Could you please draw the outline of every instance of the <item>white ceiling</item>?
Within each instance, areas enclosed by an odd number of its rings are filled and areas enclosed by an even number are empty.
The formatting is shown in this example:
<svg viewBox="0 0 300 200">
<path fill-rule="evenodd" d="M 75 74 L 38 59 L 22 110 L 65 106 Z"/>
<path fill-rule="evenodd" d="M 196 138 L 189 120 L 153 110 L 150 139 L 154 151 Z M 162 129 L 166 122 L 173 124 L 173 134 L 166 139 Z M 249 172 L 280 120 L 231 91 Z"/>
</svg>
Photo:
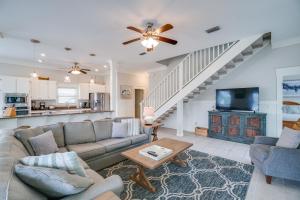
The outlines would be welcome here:
<svg viewBox="0 0 300 200">
<path fill-rule="evenodd" d="M 110 59 L 120 63 L 120 69 L 124 71 L 139 72 L 161 66 L 154 61 L 156 61 L 183 54 L 190 51 L 264 32 L 272 32 L 272 43 L 300 36 L 300 0 L 253 0 L 249 1 L 233 0 L 220 1 L 216 0 L 112 0 L 50 0 L 46 1 L 36 0 L 19 1 L 15 0 L 0 0 L 0 31 L 4 36 L 0 41 L 0 62 L 23 63 L 27 65 L 34 65 L 56 69 L 69 66 L 72 62 L 77 61 L 91 67 L 100 68 Z M 125 28 L 130 25 L 142 28 L 147 20 L 153 21 L 159 26 L 170 22 L 175 28 L 162 35 L 179 40 L 176 46 L 160 43 L 153 53 L 143 56 L 137 55 L 144 50 L 139 42 L 125 46 L 120 43 L 135 38 L 138 34 Z M 43 64 L 38 64 L 33 56 L 33 46 L 29 41 L 30 37 L 38 39 L 43 43 L 36 46 L 36 54 L 43 52 L 47 55 Z M 203 31 L 217 25 L 221 27 L 221 31 L 208 35 Z M 70 52 L 63 51 L 65 46 L 70 47 L 74 50 Z M 88 53 L 96 53 L 97 57 L 90 57 Z"/>
</svg>

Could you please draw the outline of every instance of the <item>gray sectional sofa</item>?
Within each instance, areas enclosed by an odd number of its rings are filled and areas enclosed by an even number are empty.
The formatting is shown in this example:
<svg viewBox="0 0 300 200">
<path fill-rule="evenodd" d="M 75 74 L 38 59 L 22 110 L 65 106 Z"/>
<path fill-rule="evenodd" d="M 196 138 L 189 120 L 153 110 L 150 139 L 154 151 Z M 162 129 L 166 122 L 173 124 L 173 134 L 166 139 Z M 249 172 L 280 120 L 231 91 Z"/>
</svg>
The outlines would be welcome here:
<svg viewBox="0 0 300 200">
<path fill-rule="evenodd" d="M 47 199 L 44 195 L 22 182 L 14 173 L 14 166 L 20 158 L 32 155 L 28 148 L 20 142 L 20 135 L 35 136 L 45 131 L 52 130 L 56 142 L 60 152 L 74 151 L 79 155 L 88 175 L 96 182 L 84 192 L 66 197 L 63 199 L 93 199 L 100 196 L 107 191 L 112 191 L 119 196 L 123 189 L 123 183 L 120 177 L 116 175 L 106 178 L 99 175 L 96 171 L 126 159 L 119 154 L 123 151 L 150 142 L 151 134 L 151 130 L 142 129 L 140 135 L 123 138 L 112 138 L 112 120 L 99 120 L 93 122 L 89 121 L 79 122 L 60 123 L 56 124 L 28 129 L 18 130 L 14 132 L 10 131 L 1 131 L 0 136 L 0 200 Z"/>
</svg>

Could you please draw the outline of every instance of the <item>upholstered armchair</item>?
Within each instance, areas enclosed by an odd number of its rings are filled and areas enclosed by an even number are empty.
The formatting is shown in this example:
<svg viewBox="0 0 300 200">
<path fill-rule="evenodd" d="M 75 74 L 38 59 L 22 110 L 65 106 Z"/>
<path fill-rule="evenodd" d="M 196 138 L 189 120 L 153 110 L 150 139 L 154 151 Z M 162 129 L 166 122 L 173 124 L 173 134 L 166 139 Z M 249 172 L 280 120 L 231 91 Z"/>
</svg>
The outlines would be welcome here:
<svg viewBox="0 0 300 200">
<path fill-rule="evenodd" d="M 272 177 L 276 177 L 293 180 L 300 181 L 300 151 L 299 147 L 295 149 L 280 147 L 276 146 L 276 142 L 278 141 L 278 138 L 275 138 L 263 136 L 256 136 L 253 144 L 251 144 L 250 149 L 250 154 L 251 162 L 263 172 L 266 177 L 266 182 L 271 185 Z"/>
</svg>

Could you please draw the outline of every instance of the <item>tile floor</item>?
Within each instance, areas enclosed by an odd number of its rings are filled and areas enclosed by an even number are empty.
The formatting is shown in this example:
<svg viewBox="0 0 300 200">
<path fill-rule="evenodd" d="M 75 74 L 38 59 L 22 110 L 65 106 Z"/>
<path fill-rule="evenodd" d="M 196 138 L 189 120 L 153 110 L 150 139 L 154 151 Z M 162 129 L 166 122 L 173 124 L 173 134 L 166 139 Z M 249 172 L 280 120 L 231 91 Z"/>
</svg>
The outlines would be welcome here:
<svg viewBox="0 0 300 200">
<path fill-rule="evenodd" d="M 183 140 L 194 144 L 191 148 L 195 150 L 218 156 L 230 159 L 241 162 L 250 164 L 249 151 L 249 145 L 232 142 L 210 138 L 205 137 L 197 136 L 191 133 L 185 132 L 183 137 L 176 136 L 176 130 L 172 129 L 162 128 L 158 131 L 159 138 L 168 137 L 170 138 Z M 300 200 L 300 182 L 290 181 L 277 178 L 273 178 L 271 186 L 265 183 L 265 178 L 261 172 L 257 169 L 255 169 L 249 186 L 247 195 L 246 200 Z"/>
</svg>

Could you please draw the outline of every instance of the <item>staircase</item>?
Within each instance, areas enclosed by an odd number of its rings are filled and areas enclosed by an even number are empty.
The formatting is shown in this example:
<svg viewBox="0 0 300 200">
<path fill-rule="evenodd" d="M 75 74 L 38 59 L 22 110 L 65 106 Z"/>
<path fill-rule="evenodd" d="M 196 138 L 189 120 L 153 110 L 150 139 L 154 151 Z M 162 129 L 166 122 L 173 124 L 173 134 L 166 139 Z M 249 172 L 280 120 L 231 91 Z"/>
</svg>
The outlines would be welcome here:
<svg viewBox="0 0 300 200">
<path fill-rule="evenodd" d="M 193 98 L 197 95 L 201 95 L 208 87 L 216 83 L 221 78 L 253 56 L 270 43 L 270 33 L 260 34 L 256 35 L 236 41 L 230 42 L 199 50 L 190 53 L 176 66 L 166 75 L 161 80 L 141 103 L 141 110 L 142 112 L 144 107 L 153 107 L 155 110 L 155 118 L 158 123 L 164 120 L 177 109 L 177 104 L 182 98 L 184 103 L 188 103 Z"/>
</svg>

